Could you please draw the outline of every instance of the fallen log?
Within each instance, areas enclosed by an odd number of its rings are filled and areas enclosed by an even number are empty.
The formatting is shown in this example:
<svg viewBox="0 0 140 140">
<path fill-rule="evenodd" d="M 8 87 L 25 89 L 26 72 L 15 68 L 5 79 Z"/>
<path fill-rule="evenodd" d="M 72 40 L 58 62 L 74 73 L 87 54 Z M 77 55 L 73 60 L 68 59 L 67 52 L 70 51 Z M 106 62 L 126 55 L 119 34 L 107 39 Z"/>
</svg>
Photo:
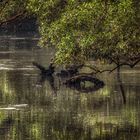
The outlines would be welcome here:
<svg viewBox="0 0 140 140">
<path fill-rule="evenodd" d="M 104 82 L 92 76 L 88 75 L 79 75 L 75 76 L 65 81 L 64 84 L 69 87 L 77 90 L 81 92 L 90 92 L 95 91 L 103 87 L 104 87 L 105 83 L 104 85 Z M 82 85 L 83 82 L 91 82 L 92 84 L 92 86 L 88 86 L 88 87 Z"/>
</svg>

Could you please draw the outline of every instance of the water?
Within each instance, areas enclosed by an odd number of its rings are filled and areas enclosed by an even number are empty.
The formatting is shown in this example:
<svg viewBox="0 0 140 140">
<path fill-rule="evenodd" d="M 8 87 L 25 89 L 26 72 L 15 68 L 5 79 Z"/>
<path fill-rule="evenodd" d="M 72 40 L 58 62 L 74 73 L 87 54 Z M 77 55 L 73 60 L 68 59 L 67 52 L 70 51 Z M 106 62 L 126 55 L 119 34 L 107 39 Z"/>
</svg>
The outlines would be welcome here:
<svg viewBox="0 0 140 140">
<path fill-rule="evenodd" d="M 9 39 L 0 39 L 0 140 L 140 140 L 140 93 L 139 95 L 140 87 L 140 66 L 138 66 L 132 70 L 125 68 L 121 71 L 121 80 L 119 84 L 115 72 L 111 74 L 104 73 L 97 76 L 97 77 L 105 82 L 105 86 L 97 91 L 86 93 L 68 88 L 62 84 L 59 79 L 55 76 L 54 81 L 51 82 L 47 80 L 43 81 L 40 80 L 39 70 L 32 65 L 32 62 L 35 61 L 47 67 L 54 52 L 53 49 L 40 49 L 37 45 L 37 39 Z"/>
</svg>

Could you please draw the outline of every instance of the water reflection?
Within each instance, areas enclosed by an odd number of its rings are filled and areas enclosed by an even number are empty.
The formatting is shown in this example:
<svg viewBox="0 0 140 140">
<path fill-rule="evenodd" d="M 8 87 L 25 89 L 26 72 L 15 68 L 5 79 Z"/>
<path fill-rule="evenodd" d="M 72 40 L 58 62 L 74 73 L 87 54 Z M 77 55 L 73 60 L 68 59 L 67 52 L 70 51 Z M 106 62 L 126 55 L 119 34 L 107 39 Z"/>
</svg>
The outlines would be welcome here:
<svg viewBox="0 0 140 140">
<path fill-rule="evenodd" d="M 5 118 L 5 119 L 1 121 L 0 126 L 0 134 L 1 138 L 3 138 L 7 136 L 10 131 L 11 128 L 14 124 L 14 120 L 12 119 L 13 118 L 9 116 Z"/>
<path fill-rule="evenodd" d="M 56 87 L 55 82 L 54 76 L 52 75 L 48 75 L 50 76 L 42 75 L 41 73 L 39 80 L 37 82 L 37 86 L 41 86 L 41 87 L 45 86 L 46 82 L 48 86 L 49 85 L 51 88 L 51 90 L 53 94 L 57 94 L 57 88 L 59 87 Z"/>
<path fill-rule="evenodd" d="M 86 76 L 88 75 L 82 76 L 77 75 L 77 76 L 71 78 L 67 80 L 66 79 L 65 85 L 70 88 L 78 90 L 79 92 L 90 93 L 88 92 L 92 93 L 100 89 L 101 88 L 103 88 L 105 84 L 104 83 L 104 82 L 92 76 Z"/>
<path fill-rule="evenodd" d="M 121 70 L 120 72 L 120 68 L 117 69 L 117 73 L 118 85 L 119 85 L 122 96 L 123 100 L 123 103 L 126 104 L 126 97 L 124 88 L 120 74 Z"/>
<path fill-rule="evenodd" d="M 5 54 L 0 56 L 0 108 L 5 108 L 9 106 L 16 105 L 27 104 L 27 107 L 20 108 L 17 110 L 0 110 L 0 140 L 67 140 L 121 140 L 140 140 L 140 116 L 140 95 L 139 93 L 140 89 L 139 82 L 140 84 L 139 66 L 132 70 L 125 68 L 121 72 L 120 77 L 122 81 L 119 83 L 118 84 L 117 73 L 113 73 L 110 75 L 106 73 L 99 75 L 99 79 L 103 80 L 107 84 L 103 88 L 95 92 L 90 92 L 90 94 L 83 94 L 79 91 L 68 88 L 60 84 L 59 80 L 52 76 L 46 80 L 46 77 L 40 77 L 39 72 L 31 63 L 35 61 L 47 67 L 48 67 L 53 51 L 50 49 L 39 49 L 34 47 L 28 48 L 24 48 L 12 47 L 12 45 L 9 47 L 0 46 L 0 54 Z M 122 82 L 125 96 L 120 92 L 120 83 Z"/>
</svg>

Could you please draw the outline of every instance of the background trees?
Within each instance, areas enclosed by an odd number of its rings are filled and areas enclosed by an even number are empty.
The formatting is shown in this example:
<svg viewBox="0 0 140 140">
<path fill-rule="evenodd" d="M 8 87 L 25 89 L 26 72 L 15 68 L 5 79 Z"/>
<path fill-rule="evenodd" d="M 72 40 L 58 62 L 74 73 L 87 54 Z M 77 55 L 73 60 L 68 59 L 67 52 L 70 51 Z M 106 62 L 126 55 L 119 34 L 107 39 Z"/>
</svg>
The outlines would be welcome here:
<svg viewBox="0 0 140 140">
<path fill-rule="evenodd" d="M 135 66 L 140 60 L 140 30 L 139 26 L 140 16 L 140 4 L 139 0 L 101 0 L 40 0 L 36 0 L 16 1 L 10 0 L 8 1 L 13 4 L 7 4 L 7 8 L 1 13 L 5 16 L 2 16 L 1 21 L 13 14 L 19 15 L 20 11 L 28 11 L 28 13 L 33 14 L 37 17 L 41 36 L 40 43 L 41 46 L 55 46 L 56 48 L 55 62 L 61 64 L 65 64 L 83 62 L 87 60 L 92 57 L 95 59 L 105 60 L 107 62 L 114 62 L 117 66 L 128 65 L 131 67 Z M 1 3 L 5 4 L 6 0 Z"/>
<path fill-rule="evenodd" d="M 66 63 L 77 62 L 86 60 L 90 57 L 103 60 L 108 60 L 118 65 L 128 65 L 133 67 L 136 62 L 139 61 L 140 49 L 140 31 L 139 26 L 140 16 L 140 9 L 139 7 L 140 3 L 136 0 L 126 0 L 116 1 L 108 0 L 104 1 L 100 0 L 83 0 L 85 1 L 75 0 L 76 1 L 70 0 L 67 1 L 63 0 L 56 0 L 52 2 L 51 0 L 37 1 L 33 0 L 28 3 L 28 8 L 33 12 L 35 12 L 39 20 L 40 26 L 41 39 L 40 42 L 41 46 L 48 46 L 48 44 L 54 45 L 57 49 L 56 56 L 56 63 Z"/>
</svg>

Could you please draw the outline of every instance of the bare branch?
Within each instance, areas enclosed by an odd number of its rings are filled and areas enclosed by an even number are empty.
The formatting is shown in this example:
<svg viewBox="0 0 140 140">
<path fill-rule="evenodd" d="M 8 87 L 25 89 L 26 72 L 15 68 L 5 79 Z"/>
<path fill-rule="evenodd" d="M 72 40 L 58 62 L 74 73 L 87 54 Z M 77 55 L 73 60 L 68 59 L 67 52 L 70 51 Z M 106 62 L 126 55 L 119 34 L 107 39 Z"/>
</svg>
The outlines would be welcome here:
<svg viewBox="0 0 140 140">
<path fill-rule="evenodd" d="M 96 68 L 91 67 L 93 66 L 85 66 L 88 67 L 95 71 L 95 72 L 88 73 L 91 74 L 89 75 L 96 74 L 106 72 L 112 73 L 112 72 L 118 68 L 120 68 L 122 66 L 129 66 L 131 68 L 135 67 L 140 61 L 140 58 L 133 63 L 129 63 L 125 62 L 120 64 L 117 63 L 117 66 L 112 69 L 99 70 Z"/>
<path fill-rule="evenodd" d="M 91 69 L 91 70 L 98 71 L 99 71 L 97 67 L 94 66 L 94 67 L 87 65 L 83 65 L 83 67 L 87 67 Z"/>
</svg>

